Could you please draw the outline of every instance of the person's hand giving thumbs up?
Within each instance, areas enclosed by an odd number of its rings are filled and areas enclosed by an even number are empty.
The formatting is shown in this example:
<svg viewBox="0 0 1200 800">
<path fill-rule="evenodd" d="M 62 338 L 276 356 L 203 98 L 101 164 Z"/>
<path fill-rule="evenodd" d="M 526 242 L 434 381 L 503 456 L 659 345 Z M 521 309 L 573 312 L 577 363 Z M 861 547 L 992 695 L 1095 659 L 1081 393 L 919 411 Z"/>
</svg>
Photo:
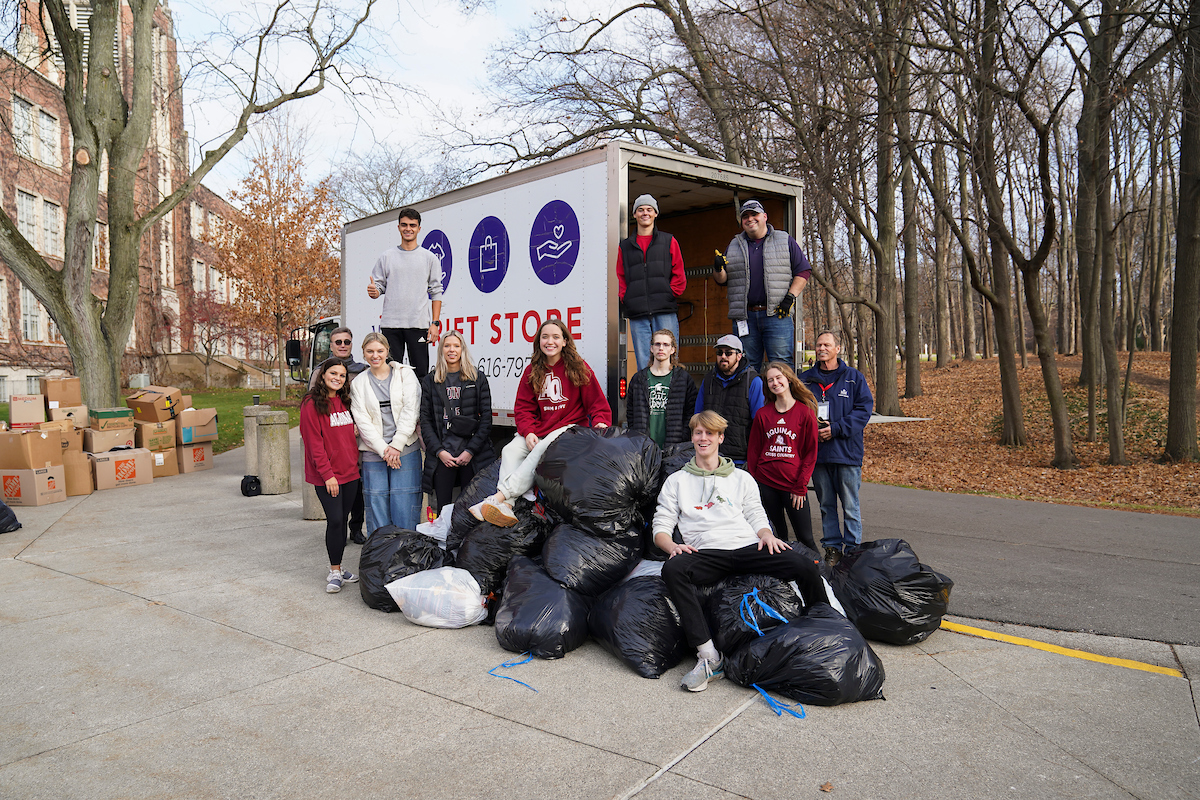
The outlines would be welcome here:
<svg viewBox="0 0 1200 800">
<path fill-rule="evenodd" d="M 370 298 L 377 300 L 381 293 L 375 284 L 373 276 L 372 276 L 369 281 L 367 292 Z"/>
</svg>

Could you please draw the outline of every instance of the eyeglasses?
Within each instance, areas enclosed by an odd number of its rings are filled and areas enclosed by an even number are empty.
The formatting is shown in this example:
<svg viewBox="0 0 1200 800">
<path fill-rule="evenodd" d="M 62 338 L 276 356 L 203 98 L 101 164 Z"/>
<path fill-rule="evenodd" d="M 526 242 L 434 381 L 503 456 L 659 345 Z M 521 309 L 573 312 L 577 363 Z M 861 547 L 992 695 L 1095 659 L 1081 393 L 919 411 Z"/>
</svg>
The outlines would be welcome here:
<svg viewBox="0 0 1200 800">
<path fill-rule="evenodd" d="M 336 339 L 332 340 L 332 344 L 337 345 L 347 345 L 347 346 L 352 344 L 352 339 Z"/>
<path fill-rule="evenodd" d="M 720 356 L 728 356 L 740 352 L 740 351 L 725 347 L 721 347 L 715 349 L 716 354 Z"/>
</svg>

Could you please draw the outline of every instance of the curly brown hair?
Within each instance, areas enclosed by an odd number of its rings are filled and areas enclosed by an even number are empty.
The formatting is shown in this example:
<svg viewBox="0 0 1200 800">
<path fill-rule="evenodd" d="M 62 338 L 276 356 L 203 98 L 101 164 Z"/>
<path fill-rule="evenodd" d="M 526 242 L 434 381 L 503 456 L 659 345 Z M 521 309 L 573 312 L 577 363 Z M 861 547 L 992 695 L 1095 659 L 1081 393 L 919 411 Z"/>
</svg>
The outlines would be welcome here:
<svg viewBox="0 0 1200 800">
<path fill-rule="evenodd" d="M 557 318 L 549 318 L 540 325 L 533 343 L 533 353 L 528 372 L 529 387 L 537 394 L 541 392 L 550 368 L 545 355 L 540 348 L 540 336 L 545 327 L 552 324 L 559 328 L 565 341 L 561 354 L 568 378 L 575 387 L 585 386 L 591 379 L 590 368 L 578 353 L 568 329 L 564 322 Z"/>
<path fill-rule="evenodd" d="M 305 402 L 311 402 L 318 414 L 324 416 L 330 413 L 329 393 L 324 381 L 325 373 L 334 366 L 345 368 L 345 362 L 341 359 L 334 357 L 325 360 L 318 366 L 315 380 L 303 398 L 301 405 Z M 347 378 L 343 385 L 336 393 L 347 410 L 350 406 L 350 379 L 347 371 Z"/>
</svg>

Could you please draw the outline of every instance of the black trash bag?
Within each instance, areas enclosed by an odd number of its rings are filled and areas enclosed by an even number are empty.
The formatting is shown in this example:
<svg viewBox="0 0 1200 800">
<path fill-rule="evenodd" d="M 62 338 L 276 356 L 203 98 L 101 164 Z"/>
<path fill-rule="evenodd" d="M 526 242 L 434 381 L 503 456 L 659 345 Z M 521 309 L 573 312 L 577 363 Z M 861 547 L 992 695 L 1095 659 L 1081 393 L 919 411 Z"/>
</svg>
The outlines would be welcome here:
<svg viewBox="0 0 1200 800">
<path fill-rule="evenodd" d="M 554 579 L 568 588 L 591 597 L 599 596 L 624 578 L 641 559 L 642 545 L 640 532 L 632 531 L 613 537 L 599 537 L 589 532 L 564 523 L 553 528 L 542 549 L 542 558 L 546 572 Z"/>
<path fill-rule="evenodd" d="M 925 640 L 941 626 L 942 617 L 946 614 L 953 580 L 921 563 L 909 544 L 901 539 L 882 539 L 862 543 L 845 554 L 836 566 L 829 570 L 828 580 L 848 617 L 867 639 L 898 645 L 914 644 Z"/>
<path fill-rule="evenodd" d="M 23 526 L 17 519 L 15 514 L 9 506 L 0 500 L 0 534 L 14 531 L 19 529 Z"/>
<path fill-rule="evenodd" d="M 716 649 L 723 654 L 735 651 L 759 635 L 743 620 L 741 610 L 743 596 L 757 588 L 760 600 L 790 621 L 800 616 L 803 603 L 790 584 L 776 578 L 763 575 L 732 575 L 714 584 L 703 606 Z M 783 623 L 754 607 L 754 621 L 764 632 Z"/>
<path fill-rule="evenodd" d="M 470 514 L 469 508 L 485 499 L 496 492 L 499 476 L 500 462 L 496 461 L 474 476 L 466 488 L 462 490 L 453 507 L 450 530 L 447 535 L 446 548 L 452 551 L 458 548 L 467 534 L 482 522 Z"/>
<path fill-rule="evenodd" d="M 725 674 L 737 684 L 747 687 L 755 685 L 764 690 L 776 692 L 799 702 L 825 706 L 883 698 L 884 668 L 880 660 L 851 622 L 825 603 L 818 603 L 799 618 L 770 630 L 733 653 L 723 655 Z"/>
<path fill-rule="evenodd" d="M 657 445 L 646 436 L 636 433 L 620 433 L 616 428 L 598 429 L 574 427 L 561 434 L 547 449 L 537 469 L 536 480 L 549 508 L 563 521 L 592 531 L 601 536 L 618 536 L 642 525 L 644 509 L 657 502 L 661 456 Z"/>
<path fill-rule="evenodd" d="M 669 599 L 665 582 L 659 576 L 645 576 L 632 579 L 614 587 L 597 600 L 587 618 L 590 634 L 607 650 L 644 678 L 656 678 L 679 663 L 688 650 L 678 615 Z"/>
<path fill-rule="evenodd" d="M 509 564 L 501 601 L 494 622 L 497 641 L 505 649 L 516 653 L 530 652 L 539 658 L 556 659 L 581 646 L 588 638 L 587 616 L 592 600 L 564 587 L 548 575 L 528 557 L 517 556 Z"/>
<path fill-rule="evenodd" d="M 530 556 L 540 552 L 546 538 L 545 527 L 541 522 L 528 516 L 522 519 L 518 514 L 519 521 L 515 526 L 504 528 L 484 522 L 469 533 L 463 541 L 456 555 L 456 566 L 469 571 L 478 582 L 482 594 L 486 596 L 497 591 L 502 587 L 509 562 L 514 556 L 523 555 Z"/>
<path fill-rule="evenodd" d="M 695 455 L 694 445 L 689 441 L 680 443 L 669 445 L 662 450 L 662 456 L 660 473 L 661 479 L 660 483 L 672 474 L 682 469 Z"/>
<path fill-rule="evenodd" d="M 388 612 L 396 612 L 400 610 L 386 589 L 386 585 L 398 579 L 417 572 L 451 565 L 437 540 L 423 534 L 389 525 L 378 529 L 369 536 L 362 547 L 359 559 L 359 585 L 363 600 L 369 607 Z"/>
</svg>

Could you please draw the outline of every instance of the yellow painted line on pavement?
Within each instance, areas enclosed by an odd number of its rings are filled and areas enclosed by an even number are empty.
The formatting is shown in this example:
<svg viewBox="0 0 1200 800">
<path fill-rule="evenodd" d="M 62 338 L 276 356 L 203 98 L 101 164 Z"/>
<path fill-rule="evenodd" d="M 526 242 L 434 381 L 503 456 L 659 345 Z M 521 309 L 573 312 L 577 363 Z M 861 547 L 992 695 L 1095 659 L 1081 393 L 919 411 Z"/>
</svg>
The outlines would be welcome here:
<svg viewBox="0 0 1200 800">
<path fill-rule="evenodd" d="M 950 631 L 1037 649 L 1056 654 L 1175 677 L 1183 677 L 1183 673 L 1178 670 L 1126 659 L 1104 656 L 1084 651 L 1059 646 L 1025 638 L 1018 637 L 943 620 L 940 627 Z"/>
</svg>

